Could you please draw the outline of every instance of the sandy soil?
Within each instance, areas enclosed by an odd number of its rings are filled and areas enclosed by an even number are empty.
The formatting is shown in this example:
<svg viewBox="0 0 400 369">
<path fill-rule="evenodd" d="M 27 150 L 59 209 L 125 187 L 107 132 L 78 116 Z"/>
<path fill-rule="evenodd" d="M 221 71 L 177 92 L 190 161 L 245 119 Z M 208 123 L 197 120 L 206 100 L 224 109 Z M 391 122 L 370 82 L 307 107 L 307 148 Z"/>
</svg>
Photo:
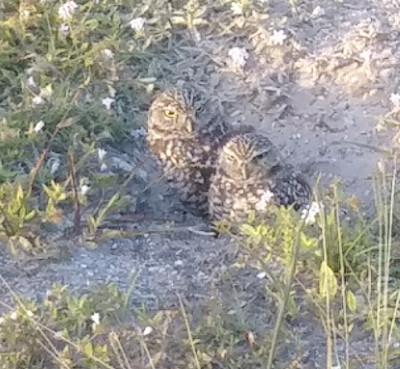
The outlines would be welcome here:
<svg viewBox="0 0 400 369">
<path fill-rule="evenodd" d="M 252 124 L 277 144 L 289 160 L 314 180 L 321 172 L 325 188 L 336 178 L 342 180 L 346 194 L 357 195 L 366 210 L 373 210 L 372 176 L 379 160 L 386 160 L 381 152 L 361 145 L 390 150 L 393 146 L 394 129 L 378 130 L 379 118 L 394 109 L 390 96 L 397 91 L 400 72 L 400 25 L 399 6 L 386 1 L 357 0 L 342 3 L 329 0 L 299 2 L 298 13 L 294 15 L 286 1 L 272 0 L 261 6 L 268 8 L 268 16 L 234 16 L 224 8 L 208 15 L 209 19 L 218 16 L 224 21 L 236 23 L 222 35 L 214 28 L 199 32 L 199 40 L 193 41 L 188 33 L 178 32 L 169 46 L 154 56 L 144 77 L 152 77 L 175 84 L 190 82 L 209 97 L 209 103 L 220 110 L 231 124 Z M 257 271 L 239 271 L 232 267 L 237 249 L 232 241 L 193 234 L 187 231 L 169 235 L 148 235 L 106 243 L 93 250 L 74 248 L 68 257 L 54 260 L 36 260 L 21 266 L 14 262 L 0 249 L 0 272 L 16 293 L 41 299 L 54 282 L 66 283 L 74 290 L 82 292 L 91 286 L 107 282 L 115 283 L 125 290 L 133 277 L 137 276 L 133 304 L 146 303 L 153 309 L 176 305 L 176 292 L 182 293 L 192 306 L 211 297 L 223 295 L 234 286 L 240 295 L 246 289 L 253 296 L 264 295 L 264 281 L 257 278 Z M 181 219 L 175 197 L 163 183 L 157 183 L 138 200 L 136 210 L 158 218 Z M 316 331 L 312 317 L 303 316 L 293 323 L 298 329 L 297 339 L 311 352 L 309 368 L 320 367 L 323 356 L 323 328 Z M 125 153 L 113 153 L 116 165 L 128 162 L 127 171 L 146 155 L 140 130 L 133 132 L 133 143 L 124 148 Z M 233 68 L 228 52 L 231 47 L 244 47 L 249 55 L 244 69 Z M 132 185 L 140 192 L 148 181 L 157 178 L 155 166 L 150 161 Z M 356 336 L 353 353 L 361 357 L 369 353 L 369 345 Z M 287 37 L 281 45 L 273 45 L 273 30 L 283 30 Z M 264 311 L 264 328 L 271 328 L 270 314 Z M 188 216 L 185 224 L 198 225 L 202 220 Z M 146 108 L 138 115 L 145 124 Z M 221 282 L 228 273 L 232 282 Z M 266 304 L 264 297 L 259 308 Z M 4 285 L 0 291 L 6 295 Z M 359 368 L 368 368 L 367 363 Z"/>
</svg>

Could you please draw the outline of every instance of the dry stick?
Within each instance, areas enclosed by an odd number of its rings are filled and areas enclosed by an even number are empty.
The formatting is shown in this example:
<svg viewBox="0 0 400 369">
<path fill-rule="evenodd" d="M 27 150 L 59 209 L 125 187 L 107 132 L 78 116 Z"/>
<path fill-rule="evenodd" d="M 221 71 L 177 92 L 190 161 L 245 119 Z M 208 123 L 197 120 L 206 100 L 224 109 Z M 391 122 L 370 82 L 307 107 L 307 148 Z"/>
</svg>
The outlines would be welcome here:
<svg viewBox="0 0 400 369">
<path fill-rule="evenodd" d="M 333 190 L 334 190 L 335 212 L 336 217 L 337 239 L 339 250 L 340 273 L 341 281 L 342 304 L 343 314 L 345 341 L 345 351 L 346 369 L 350 368 L 350 354 L 349 331 L 347 307 L 347 297 L 346 299 L 347 291 L 347 287 L 345 277 L 345 267 L 343 245 L 342 232 L 340 220 L 340 211 L 338 189 L 336 184 Z"/>
<path fill-rule="evenodd" d="M 119 365 L 122 369 L 132 369 L 123 347 L 121 343 L 117 334 L 113 331 L 108 335 L 109 342 L 111 346 L 118 361 Z"/>
<path fill-rule="evenodd" d="M 77 170 L 81 169 L 87 158 L 90 157 L 91 154 L 87 154 L 87 153 L 80 158 L 75 165 L 76 170 Z M 70 185 L 70 184 L 72 180 L 70 173 L 65 181 L 64 180 L 63 187 L 66 188 Z"/>
<path fill-rule="evenodd" d="M 195 363 L 197 369 L 201 369 L 201 365 L 198 357 L 195 345 L 195 341 L 193 338 L 187 314 L 186 313 L 184 305 L 182 298 L 180 294 L 177 294 L 181 311 L 187 332 L 189 341 L 192 351 L 194 357 Z"/>
<path fill-rule="evenodd" d="M 29 183 L 27 198 L 29 198 L 31 194 L 34 182 L 35 182 L 39 172 L 42 167 L 47 156 L 50 151 L 55 138 L 61 129 L 57 126 L 55 130 L 50 138 L 48 143 L 45 149 L 42 153 L 33 170 L 32 173 L 31 179 Z"/>
<path fill-rule="evenodd" d="M 339 145 L 345 144 L 349 144 L 364 148 L 366 148 L 376 152 L 379 153 L 391 156 L 392 154 L 393 156 L 393 152 L 392 150 L 388 150 L 382 149 L 376 146 L 365 144 L 349 140 L 346 140 L 342 141 L 335 141 L 331 143 L 336 145 L 341 144 Z"/>
<path fill-rule="evenodd" d="M 37 178 L 38 174 L 40 170 L 43 166 L 46 158 L 52 147 L 55 138 L 62 129 L 68 127 L 72 124 L 73 124 L 73 120 L 71 119 L 66 119 L 57 124 L 56 128 L 51 136 L 45 149 L 42 153 L 34 168 L 32 172 L 32 175 L 29 184 L 28 191 L 25 198 L 29 198 L 32 192 L 33 185 L 35 182 Z"/>
<path fill-rule="evenodd" d="M 327 291 L 325 298 L 326 320 L 325 325 L 326 323 L 326 347 L 327 345 L 326 352 L 327 350 L 326 357 L 326 367 L 331 369 L 332 365 L 332 333 L 333 319 L 331 309 L 331 302 L 330 295 Z M 328 260 L 327 251 L 327 227 L 326 223 L 327 221 L 326 217 L 326 213 L 323 209 L 321 212 L 321 222 L 322 238 L 323 256 L 323 260 L 326 264 Z M 316 198 L 317 202 L 319 202 L 318 192 Z"/>
<path fill-rule="evenodd" d="M 71 178 L 73 195 L 74 203 L 74 234 L 77 236 L 81 234 L 81 218 L 80 203 L 79 201 L 76 180 L 76 170 L 74 162 L 74 155 L 72 150 L 71 150 L 68 155 L 70 170 L 70 174 Z"/>
</svg>

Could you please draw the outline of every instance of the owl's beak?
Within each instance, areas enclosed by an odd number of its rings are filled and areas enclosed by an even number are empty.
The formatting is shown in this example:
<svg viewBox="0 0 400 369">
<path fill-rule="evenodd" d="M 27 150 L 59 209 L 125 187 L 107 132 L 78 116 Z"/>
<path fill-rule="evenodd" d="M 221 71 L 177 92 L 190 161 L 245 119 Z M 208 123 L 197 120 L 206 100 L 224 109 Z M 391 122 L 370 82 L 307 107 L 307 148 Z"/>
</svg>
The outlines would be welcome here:
<svg viewBox="0 0 400 369">
<path fill-rule="evenodd" d="M 188 133 L 192 133 L 193 131 L 193 120 L 190 118 L 189 117 L 186 121 L 186 129 Z"/>
<path fill-rule="evenodd" d="M 187 126 L 187 131 L 190 133 L 194 132 L 193 131 L 193 127 L 192 120 L 190 119 L 188 119 Z"/>
<path fill-rule="evenodd" d="M 244 165 L 242 165 L 241 168 L 241 172 L 244 179 L 247 180 L 248 178 L 248 171 L 246 166 Z"/>
</svg>

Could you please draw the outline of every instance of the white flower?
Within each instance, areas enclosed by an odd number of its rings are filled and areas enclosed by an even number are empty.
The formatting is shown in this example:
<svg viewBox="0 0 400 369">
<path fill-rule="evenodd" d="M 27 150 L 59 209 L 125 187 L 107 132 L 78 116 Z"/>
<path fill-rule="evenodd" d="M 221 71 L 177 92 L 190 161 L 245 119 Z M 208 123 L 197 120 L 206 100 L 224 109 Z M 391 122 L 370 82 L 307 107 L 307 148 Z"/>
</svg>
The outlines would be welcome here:
<svg viewBox="0 0 400 369">
<path fill-rule="evenodd" d="M 32 318 L 34 315 L 32 311 L 31 310 L 27 310 L 26 315 L 30 318 Z"/>
<path fill-rule="evenodd" d="M 312 17 L 317 17 L 325 15 L 325 10 L 318 5 L 319 6 L 316 6 L 312 12 Z"/>
<path fill-rule="evenodd" d="M 359 55 L 365 60 L 363 61 L 370 61 L 372 56 L 372 51 L 369 49 L 365 50 Z"/>
<path fill-rule="evenodd" d="M 274 196 L 274 195 L 271 191 L 267 190 L 262 195 L 260 199 L 256 204 L 255 206 L 257 211 L 262 211 L 266 209 L 268 205 L 271 201 Z"/>
<path fill-rule="evenodd" d="M 27 85 L 32 87 L 36 87 L 36 83 L 33 76 L 30 76 L 27 81 Z"/>
<path fill-rule="evenodd" d="M 380 160 L 378 160 L 377 165 L 378 169 L 381 173 L 385 173 L 385 167 L 384 163 Z"/>
<path fill-rule="evenodd" d="M 301 218 L 305 220 L 305 224 L 309 225 L 315 223 L 316 219 L 316 217 L 324 207 L 323 204 L 318 204 L 317 202 L 313 201 L 309 207 L 302 210 L 301 214 Z"/>
<path fill-rule="evenodd" d="M 42 97 L 38 95 L 37 95 L 32 99 L 32 103 L 35 105 L 40 105 L 44 103 L 44 101 Z"/>
<path fill-rule="evenodd" d="M 146 19 L 142 17 L 139 17 L 134 19 L 129 22 L 129 25 L 133 30 L 138 31 L 142 31 L 144 28 L 146 21 Z"/>
<path fill-rule="evenodd" d="M 234 1 L 231 5 L 231 10 L 234 15 L 242 15 L 243 13 L 242 7 L 237 3 L 235 2 Z"/>
<path fill-rule="evenodd" d="M 29 10 L 25 10 L 27 9 L 23 10 L 22 15 L 22 19 L 27 20 L 29 18 L 30 14 Z"/>
<path fill-rule="evenodd" d="M 85 195 L 90 191 L 91 187 L 85 184 L 83 185 L 81 185 L 80 190 L 81 195 Z"/>
<path fill-rule="evenodd" d="M 114 103 L 115 99 L 108 97 L 103 99 L 102 100 L 102 104 L 105 106 L 107 110 L 110 110 L 111 109 L 111 105 Z"/>
<path fill-rule="evenodd" d="M 398 93 L 392 93 L 390 97 L 390 101 L 391 101 L 395 108 L 399 108 L 400 106 L 400 94 Z"/>
<path fill-rule="evenodd" d="M 94 313 L 91 317 L 91 319 L 95 325 L 100 325 L 100 314 L 98 313 Z"/>
<path fill-rule="evenodd" d="M 57 158 L 53 158 L 50 168 L 50 172 L 51 174 L 55 174 L 59 168 L 60 166 L 60 160 Z"/>
<path fill-rule="evenodd" d="M 100 167 L 100 171 L 104 172 L 104 170 L 105 172 L 108 168 L 107 164 L 103 163 L 102 163 Z"/>
<path fill-rule="evenodd" d="M 98 151 L 98 156 L 99 162 L 102 162 L 107 153 L 107 151 L 103 149 L 99 148 Z"/>
<path fill-rule="evenodd" d="M 274 30 L 273 34 L 271 37 L 271 41 L 273 45 L 283 45 L 283 42 L 287 39 L 287 35 L 285 34 L 283 30 L 278 31 Z"/>
<path fill-rule="evenodd" d="M 59 33 L 63 35 L 65 37 L 67 37 L 70 33 L 70 27 L 66 24 L 62 24 L 58 29 Z"/>
<path fill-rule="evenodd" d="M 247 53 L 246 49 L 237 47 L 234 47 L 229 50 L 228 54 L 232 60 L 234 64 L 235 65 L 239 67 L 244 67 L 249 56 L 248 51 Z"/>
<path fill-rule="evenodd" d="M 61 331 L 56 331 L 55 333 L 54 331 L 53 337 L 57 340 L 61 340 L 63 337 L 63 332 Z"/>
<path fill-rule="evenodd" d="M 66 20 L 67 20 L 71 19 L 73 15 L 76 11 L 78 7 L 78 5 L 73 1 L 67 1 L 67 2 L 59 7 L 58 14 L 61 19 Z"/>
<path fill-rule="evenodd" d="M 37 122 L 34 128 L 34 132 L 37 133 L 41 131 L 44 128 L 45 124 L 42 120 L 38 122 Z"/>
<path fill-rule="evenodd" d="M 153 328 L 149 326 L 145 327 L 145 328 L 142 333 L 144 337 L 145 336 L 146 336 L 152 333 L 153 332 Z"/>
<path fill-rule="evenodd" d="M 112 59 L 114 57 L 114 53 L 109 49 L 105 49 L 104 48 L 103 53 L 107 58 Z"/>
<path fill-rule="evenodd" d="M 19 317 L 18 316 L 17 312 L 13 311 L 15 312 L 11 313 L 10 318 L 11 320 L 15 320 Z"/>
<path fill-rule="evenodd" d="M 257 274 L 257 278 L 260 279 L 264 279 L 266 277 L 267 273 L 265 272 L 260 272 Z"/>
</svg>

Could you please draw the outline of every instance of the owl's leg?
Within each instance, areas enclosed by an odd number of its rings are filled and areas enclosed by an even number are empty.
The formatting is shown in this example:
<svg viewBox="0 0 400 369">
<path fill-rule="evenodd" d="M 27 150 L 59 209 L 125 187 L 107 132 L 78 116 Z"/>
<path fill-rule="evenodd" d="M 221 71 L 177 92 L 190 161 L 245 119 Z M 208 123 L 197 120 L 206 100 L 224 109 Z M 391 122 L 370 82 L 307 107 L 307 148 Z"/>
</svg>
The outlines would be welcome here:
<svg viewBox="0 0 400 369">
<path fill-rule="evenodd" d="M 172 215 L 173 215 L 177 222 L 182 223 L 186 223 L 187 221 L 188 210 L 185 207 L 180 201 L 175 201 L 171 204 L 170 211 Z"/>
</svg>

